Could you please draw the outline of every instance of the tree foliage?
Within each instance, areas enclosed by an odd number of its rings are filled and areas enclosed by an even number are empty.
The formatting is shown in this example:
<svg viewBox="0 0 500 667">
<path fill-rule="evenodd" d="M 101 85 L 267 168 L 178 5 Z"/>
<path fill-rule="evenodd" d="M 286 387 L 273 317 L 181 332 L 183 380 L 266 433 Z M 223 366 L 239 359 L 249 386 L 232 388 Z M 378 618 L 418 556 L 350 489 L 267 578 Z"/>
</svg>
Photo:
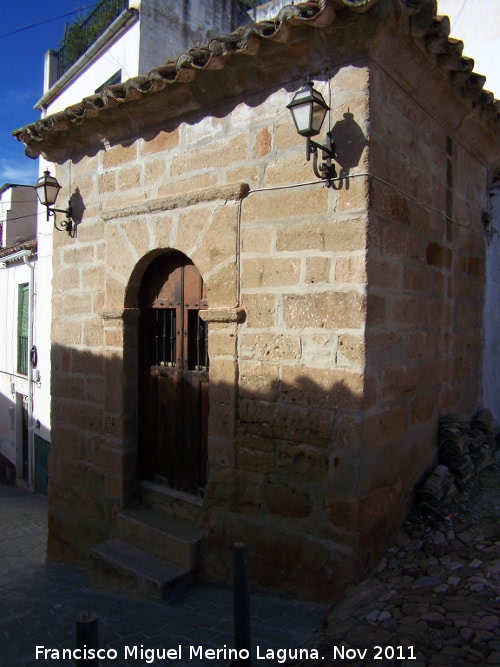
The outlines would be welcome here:
<svg viewBox="0 0 500 667">
<path fill-rule="evenodd" d="M 93 11 L 87 18 L 78 20 L 66 26 L 65 35 L 63 40 L 60 45 L 59 50 L 61 58 L 60 73 L 65 71 L 84 54 L 86 50 L 90 47 L 114 20 L 120 12 L 123 7 L 123 1 L 109 0 L 103 0 Z"/>
</svg>

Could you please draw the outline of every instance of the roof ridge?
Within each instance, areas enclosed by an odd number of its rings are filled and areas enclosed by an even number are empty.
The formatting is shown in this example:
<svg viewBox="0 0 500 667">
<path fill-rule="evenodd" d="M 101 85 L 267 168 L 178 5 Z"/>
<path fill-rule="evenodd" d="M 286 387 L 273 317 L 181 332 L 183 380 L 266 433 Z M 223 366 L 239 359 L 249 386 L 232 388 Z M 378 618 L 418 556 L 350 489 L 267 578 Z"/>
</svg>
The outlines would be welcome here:
<svg viewBox="0 0 500 667">
<path fill-rule="evenodd" d="M 42 152 L 42 144 L 47 134 L 55 130 L 64 131 L 76 122 L 80 123 L 99 114 L 108 108 L 134 101 L 146 95 L 161 91 L 171 84 L 179 84 L 191 82 L 199 71 L 212 71 L 224 69 L 227 59 L 235 55 L 256 55 L 264 41 L 287 43 L 294 28 L 306 26 L 317 29 L 326 28 L 333 23 L 338 12 L 348 9 L 357 14 L 371 11 L 380 0 L 307 0 L 298 4 L 283 6 L 274 19 L 267 19 L 242 26 L 231 33 L 213 38 L 206 44 L 193 47 L 176 58 L 154 68 L 144 75 L 139 75 L 121 83 L 108 86 L 98 93 L 87 97 L 63 110 L 13 131 L 17 139 L 25 143 L 27 156 L 35 158 Z M 473 59 L 463 56 L 463 42 L 450 36 L 450 21 L 448 17 L 437 15 L 437 0 L 385 0 L 400 17 L 408 17 L 400 22 L 415 40 L 422 40 L 423 47 L 427 53 L 435 57 L 437 67 L 449 73 L 450 81 L 459 91 L 463 99 L 490 112 L 496 121 L 500 118 L 500 102 L 495 99 L 492 93 L 483 89 L 486 78 L 473 72 Z"/>
</svg>

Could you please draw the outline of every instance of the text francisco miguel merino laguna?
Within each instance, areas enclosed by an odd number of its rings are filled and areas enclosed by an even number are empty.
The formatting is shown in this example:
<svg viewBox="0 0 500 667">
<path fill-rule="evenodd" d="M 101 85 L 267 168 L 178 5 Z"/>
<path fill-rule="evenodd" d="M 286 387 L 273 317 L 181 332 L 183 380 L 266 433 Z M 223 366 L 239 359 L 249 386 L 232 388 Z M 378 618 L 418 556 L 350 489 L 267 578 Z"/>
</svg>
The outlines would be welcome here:
<svg viewBox="0 0 500 667">
<path fill-rule="evenodd" d="M 158 660 L 178 660 L 184 658 L 191 660 L 203 659 L 216 660 L 247 660 L 250 656 L 248 649 L 238 649 L 230 648 L 225 645 L 221 648 L 215 649 L 200 645 L 186 646 L 179 645 L 173 648 L 147 648 L 142 645 L 136 646 L 124 646 L 120 656 L 116 649 L 104 648 L 98 649 L 87 647 L 71 649 L 60 649 L 37 645 L 35 649 L 35 660 L 91 660 L 95 659 L 112 661 L 118 659 L 140 659 L 147 663 L 152 663 Z M 289 649 L 281 648 L 277 649 L 265 648 L 257 646 L 254 658 L 264 660 L 274 660 L 278 663 L 284 663 L 288 660 L 303 659 L 320 659 L 317 649 Z"/>
</svg>

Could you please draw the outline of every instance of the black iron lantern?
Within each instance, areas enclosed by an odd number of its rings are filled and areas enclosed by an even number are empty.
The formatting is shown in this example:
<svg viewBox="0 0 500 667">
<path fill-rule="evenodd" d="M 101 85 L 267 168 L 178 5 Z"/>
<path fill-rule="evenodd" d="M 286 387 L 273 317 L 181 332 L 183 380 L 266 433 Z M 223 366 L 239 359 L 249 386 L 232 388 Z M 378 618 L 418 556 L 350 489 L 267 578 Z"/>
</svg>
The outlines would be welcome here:
<svg viewBox="0 0 500 667">
<path fill-rule="evenodd" d="M 60 190 L 62 186 L 58 182 L 56 178 L 50 175 L 50 171 L 45 170 L 43 176 L 40 177 L 37 183 L 34 187 L 41 204 L 45 206 L 47 210 L 47 220 L 49 220 L 51 215 L 55 216 L 55 212 L 64 213 L 67 218 L 58 226 L 54 216 L 54 226 L 59 231 L 66 231 L 71 237 L 73 233 L 72 211 L 70 201 L 67 209 L 61 209 L 53 208 Z"/>
<path fill-rule="evenodd" d="M 287 107 L 291 113 L 298 133 L 306 138 L 306 159 L 310 161 L 310 156 L 313 155 L 313 169 L 316 176 L 322 179 L 330 180 L 336 177 L 337 173 L 332 161 L 335 156 L 335 145 L 329 133 L 327 134 L 328 146 L 323 146 L 313 141 L 311 137 L 319 134 L 326 115 L 330 108 L 319 91 L 314 88 L 313 83 L 309 81 L 296 93 Z M 318 149 L 322 151 L 323 162 L 318 165 Z"/>
<path fill-rule="evenodd" d="M 43 176 L 40 177 L 35 187 L 40 202 L 46 207 L 53 206 L 55 203 L 61 187 L 56 178 L 50 175 L 50 171 L 46 170 Z"/>
<path fill-rule="evenodd" d="M 310 137 L 319 134 L 325 118 L 326 114 L 330 109 L 320 92 L 314 88 L 312 82 L 307 82 L 304 87 L 295 94 L 291 101 L 287 106 L 290 110 L 298 132 L 301 136 Z"/>
</svg>

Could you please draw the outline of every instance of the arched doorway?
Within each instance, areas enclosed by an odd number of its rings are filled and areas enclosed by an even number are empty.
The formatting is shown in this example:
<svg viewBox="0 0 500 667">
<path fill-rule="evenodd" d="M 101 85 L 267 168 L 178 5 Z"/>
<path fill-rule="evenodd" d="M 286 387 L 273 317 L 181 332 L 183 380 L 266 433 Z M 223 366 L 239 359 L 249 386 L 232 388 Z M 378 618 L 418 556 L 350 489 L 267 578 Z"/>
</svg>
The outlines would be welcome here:
<svg viewBox="0 0 500 667">
<path fill-rule="evenodd" d="M 199 310 L 207 307 L 206 287 L 198 270 L 186 256 L 178 252 L 163 254 L 154 260 L 144 274 L 139 294 L 140 317 L 139 358 L 139 471 L 142 478 L 156 481 L 192 494 L 200 494 L 206 483 L 209 368 L 207 326 L 199 316 Z"/>
</svg>

